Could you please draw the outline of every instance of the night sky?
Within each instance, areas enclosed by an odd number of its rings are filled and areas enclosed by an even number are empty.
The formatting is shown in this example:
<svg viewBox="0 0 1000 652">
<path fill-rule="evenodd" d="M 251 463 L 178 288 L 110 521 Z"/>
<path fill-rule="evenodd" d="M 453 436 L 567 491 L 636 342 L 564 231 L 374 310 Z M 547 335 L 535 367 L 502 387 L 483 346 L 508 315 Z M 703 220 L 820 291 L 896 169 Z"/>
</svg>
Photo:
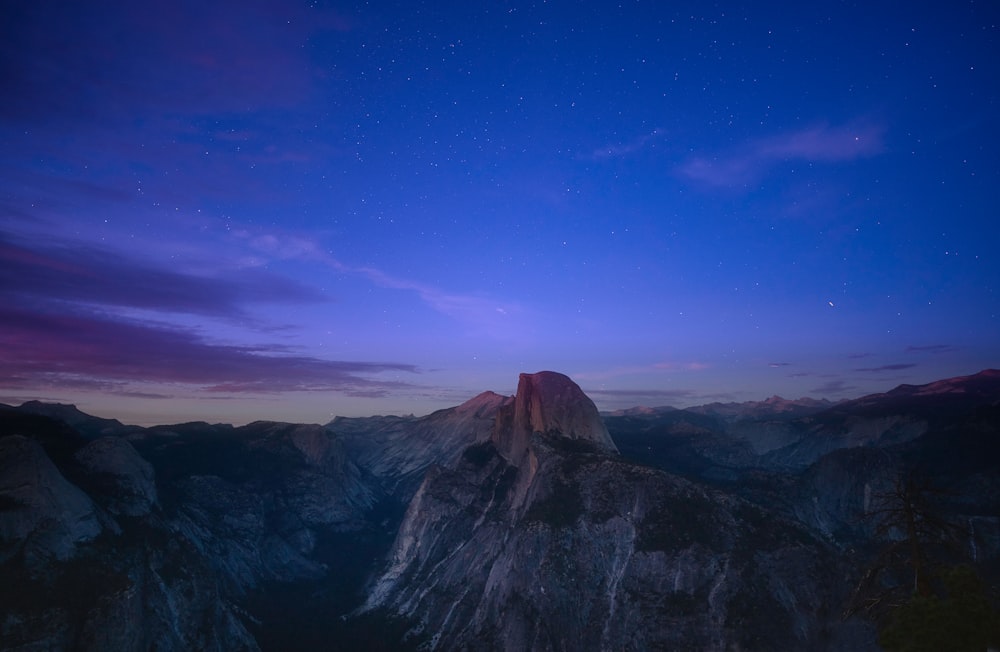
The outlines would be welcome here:
<svg viewBox="0 0 1000 652">
<path fill-rule="evenodd" d="M 1000 6 L 993 2 L 426 2 L 4 1 L 0 31 L 0 401 L 55 400 L 131 423 L 272 419 L 323 423 L 335 415 L 420 414 L 460 403 L 483 390 L 513 393 L 518 373 L 550 369 L 569 374 L 603 409 L 806 396 L 840 399 L 1000 366 Z"/>
</svg>

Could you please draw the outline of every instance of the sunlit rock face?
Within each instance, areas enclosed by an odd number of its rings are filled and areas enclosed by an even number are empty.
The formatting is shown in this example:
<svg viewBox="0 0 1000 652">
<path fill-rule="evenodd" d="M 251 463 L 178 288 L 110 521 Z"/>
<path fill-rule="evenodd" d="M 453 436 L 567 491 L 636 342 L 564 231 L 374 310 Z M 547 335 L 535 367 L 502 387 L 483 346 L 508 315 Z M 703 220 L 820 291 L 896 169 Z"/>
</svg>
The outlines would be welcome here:
<svg viewBox="0 0 1000 652">
<path fill-rule="evenodd" d="M 499 411 L 492 439 L 467 448 L 456 465 L 431 469 L 410 504 L 386 567 L 371 586 L 365 610 L 383 610 L 410 619 L 431 649 L 523 650 L 698 649 L 865 649 L 872 641 L 863 627 L 839 624 L 838 596 L 828 590 L 839 571 L 831 550 L 794 523 L 771 517 L 747 502 L 620 458 L 591 402 L 572 381 L 558 373 L 522 374 L 514 402 Z"/>
<path fill-rule="evenodd" d="M 497 450 L 512 464 L 517 466 L 524 460 L 530 446 L 532 433 L 549 433 L 562 438 L 590 442 L 598 448 L 610 452 L 618 452 L 593 402 L 569 377 L 551 370 L 531 374 L 521 373 L 513 402 L 504 406 L 502 413 L 498 415 L 492 438 Z"/>
</svg>

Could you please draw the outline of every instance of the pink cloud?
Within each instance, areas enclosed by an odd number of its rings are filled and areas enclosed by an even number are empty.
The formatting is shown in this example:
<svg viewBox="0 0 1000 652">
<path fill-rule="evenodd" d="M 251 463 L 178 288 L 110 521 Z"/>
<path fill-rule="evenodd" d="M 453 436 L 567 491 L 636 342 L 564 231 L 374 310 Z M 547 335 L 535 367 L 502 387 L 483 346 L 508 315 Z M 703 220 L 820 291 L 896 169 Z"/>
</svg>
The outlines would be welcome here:
<svg viewBox="0 0 1000 652">
<path fill-rule="evenodd" d="M 6 303 L 0 309 L 0 387 L 23 389 L 31 387 L 124 388 L 143 383 L 177 383 L 216 393 L 312 391 L 334 391 L 350 395 L 370 395 L 408 387 L 407 383 L 374 379 L 369 376 L 387 371 L 417 373 L 416 367 L 405 363 L 327 360 L 308 356 L 288 355 L 282 347 L 264 346 L 255 347 L 218 345 L 205 342 L 192 332 L 155 323 L 113 318 L 83 310 L 32 308 L 16 308 Z"/>
</svg>

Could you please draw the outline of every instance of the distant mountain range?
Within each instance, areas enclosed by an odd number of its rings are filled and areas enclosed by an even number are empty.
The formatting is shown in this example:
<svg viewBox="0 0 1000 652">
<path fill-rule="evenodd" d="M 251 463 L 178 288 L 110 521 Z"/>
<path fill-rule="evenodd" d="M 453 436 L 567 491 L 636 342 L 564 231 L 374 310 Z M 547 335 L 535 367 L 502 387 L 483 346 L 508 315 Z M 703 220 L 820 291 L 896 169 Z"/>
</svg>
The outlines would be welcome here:
<svg viewBox="0 0 1000 652">
<path fill-rule="evenodd" d="M 301 650 L 430 649 L 434 650 L 877 649 L 874 625 L 858 616 L 842 617 L 852 592 L 879 545 L 875 523 L 864 515 L 903 473 L 918 473 L 942 489 L 940 508 L 959 534 L 956 555 L 972 565 L 991 588 L 1000 584 L 1000 371 L 989 371 L 835 403 L 810 399 L 711 404 L 693 408 L 637 408 L 602 414 L 572 380 L 555 372 L 521 374 L 514 396 L 485 392 L 461 405 L 421 417 L 338 418 L 325 425 L 257 422 L 241 427 L 198 422 L 143 428 L 88 415 L 71 406 L 33 402 L 0 408 L 0 646 L 13 650 Z"/>
</svg>

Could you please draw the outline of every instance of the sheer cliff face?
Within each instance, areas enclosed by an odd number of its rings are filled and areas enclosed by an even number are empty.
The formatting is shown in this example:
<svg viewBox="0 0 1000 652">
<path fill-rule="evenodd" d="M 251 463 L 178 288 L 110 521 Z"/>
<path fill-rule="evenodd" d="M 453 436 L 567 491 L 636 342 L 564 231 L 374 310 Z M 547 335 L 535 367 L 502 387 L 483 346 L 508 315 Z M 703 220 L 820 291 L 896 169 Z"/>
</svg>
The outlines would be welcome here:
<svg viewBox="0 0 1000 652">
<path fill-rule="evenodd" d="M 629 463 L 619 457 L 592 403 L 566 376 L 545 372 L 521 376 L 515 400 L 499 409 L 492 439 L 467 448 L 456 464 L 431 470 L 409 505 L 387 567 L 371 587 L 366 609 L 384 609 L 412 620 L 433 649 L 553 650 L 646 649 L 800 649 L 839 646 L 824 634 L 837 618 L 837 597 L 824 592 L 838 571 L 828 549 L 794 524 L 771 518 L 742 500 L 703 488 L 670 474 Z M 845 647 L 866 648 L 864 634 Z M 839 627 L 845 637 L 859 632 Z"/>
<path fill-rule="evenodd" d="M 512 465 L 519 466 L 528 454 L 533 433 L 545 433 L 556 434 L 561 438 L 589 442 L 599 449 L 611 452 L 618 452 L 594 404 L 578 385 L 565 375 L 548 370 L 532 374 L 520 374 L 517 390 L 513 401 L 505 404 L 498 415 L 491 439 L 498 450 Z"/>
</svg>

